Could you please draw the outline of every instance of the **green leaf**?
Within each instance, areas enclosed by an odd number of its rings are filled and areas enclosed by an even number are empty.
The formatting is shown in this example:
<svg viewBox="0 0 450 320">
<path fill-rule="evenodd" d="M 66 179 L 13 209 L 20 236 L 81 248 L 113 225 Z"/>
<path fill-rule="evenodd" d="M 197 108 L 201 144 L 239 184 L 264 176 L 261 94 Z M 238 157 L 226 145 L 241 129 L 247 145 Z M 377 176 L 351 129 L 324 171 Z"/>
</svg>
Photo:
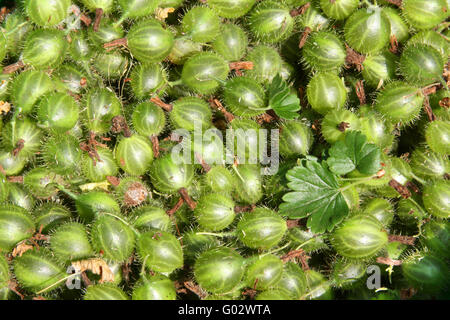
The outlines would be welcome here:
<svg viewBox="0 0 450 320">
<path fill-rule="evenodd" d="M 294 219 L 308 217 L 307 226 L 315 233 L 321 233 L 332 230 L 338 223 L 342 221 L 349 211 L 348 206 L 341 192 L 337 176 L 328 170 L 326 166 L 315 161 L 309 161 L 305 160 L 300 166 L 295 167 L 288 172 L 286 176 L 289 182 L 288 187 L 294 191 L 286 194 L 283 196 L 284 203 L 280 205 L 280 210 L 282 214 Z"/>
<path fill-rule="evenodd" d="M 327 161 L 329 167 L 331 171 L 339 175 L 344 175 L 357 169 L 361 174 L 376 174 L 381 167 L 381 151 L 379 147 L 374 144 L 368 143 L 365 135 L 358 131 L 351 131 L 346 134 L 344 141 L 338 141 L 330 148 L 329 152 L 330 156 Z"/>
<path fill-rule="evenodd" d="M 280 117 L 286 119 L 295 119 L 300 115 L 296 112 L 300 110 L 300 101 L 296 94 L 292 94 L 287 84 L 280 75 L 276 75 L 273 80 L 269 87 L 269 108 L 273 109 L 276 114 Z"/>
</svg>

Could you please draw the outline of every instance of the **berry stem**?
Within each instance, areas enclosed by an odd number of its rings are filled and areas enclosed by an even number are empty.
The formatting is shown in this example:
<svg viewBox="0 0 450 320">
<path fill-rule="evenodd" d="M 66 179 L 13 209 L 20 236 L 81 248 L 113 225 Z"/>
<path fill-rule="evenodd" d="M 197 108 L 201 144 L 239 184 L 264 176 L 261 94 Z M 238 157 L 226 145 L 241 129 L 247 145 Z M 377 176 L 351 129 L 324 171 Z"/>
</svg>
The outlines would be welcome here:
<svg viewBox="0 0 450 320">
<path fill-rule="evenodd" d="M 376 6 L 376 3 L 375 5 L 370 2 L 367 0 L 363 0 L 363 3 L 367 5 L 367 7 L 371 8 L 372 7 Z"/>
<path fill-rule="evenodd" d="M 411 197 L 407 199 L 407 200 L 411 202 L 420 210 L 423 215 L 427 215 L 427 214 L 419 204 Z"/>
<path fill-rule="evenodd" d="M 223 238 L 224 237 L 230 237 L 235 236 L 234 232 L 215 233 L 207 232 L 199 232 L 195 234 L 198 235 L 207 235 L 219 237 Z"/>
<path fill-rule="evenodd" d="M 78 195 L 74 193 L 69 190 L 67 190 L 64 186 L 60 185 L 57 185 L 56 188 L 60 191 L 64 193 L 70 197 L 71 199 L 76 200 L 79 198 L 79 195 Z"/>
<path fill-rule="evenodd" d="M 140 234 L 134 227 L 134 226 L 129 223 L 125 220 L 118 216 L 114 214 L 106 212 L 99 212 L 102 214 L 108 215 L 117 219 L 129 227 L 135 234 L 138 238 L 140 235 Z"/>
<path fill-rule="evenodd" d="M 141 276 L 145 276 L 146 262 L 149 256 L 150 255 L 146 255 L 143 261 L 140 273 Z"/>
<path fill-rule="evenodd" d="M 118 21 L 113 25 L 115 29 L 116 28 L 119 27 L 128 17 L 128 13 L 124 13 Z"/>
<path fill-rule="evenodd" d="M 371 175 L 373 176 L 362 178 L 357 178 L 355 182 L 345 186 L 345 187 L 339 189 L 341 193 L 357 185 L 359 185 L 367 182 L 375 178 L 377 178 L 377 175 Z"/>
<path fill-rule="evenodd" d="M 269 252 L 263 254 L 259 257 L 264 257 L 264 256 L 273 254 L 281 251 L 287 248 L 291 245 L 291 242 L 287 242 L 286 244 L 279 248 L 273 250 Z"/>
<path fill-rule="evenodd" d="M 311 242 L 316 238 L 314 237 L 313 237 L 309 239 L 298 246 L 297 246 L 295 250 L 299 250 L 300 249 L 304 246 Z"/>
<path fill-rule="evenodd" d="M 308 292 L 302 296 L 301 296 L 299 300 L 305 300 L 307 297 L 312 296 L 313 296 L 317 293 L 315 292 L 319 292 L 319 293 L 326 290 L 329 285 L 329 281 L 325 281 L 312 290 Z"/>
<path fill-rule="evenodd" d="M 412 177 L 423 185 L 427 184 L 426 183 L 426 181 L 418 177 L 413 173 L 411 173 L 411 175 Z"/>
<path fill-rule="evenodd" d="M 18 29 L 28 24 L 29 24 L 28 20 L 27 22 L 24 22 L 16 26 L 16 27 L 9 31 L 5 33 L 5 37 L 6 36 L 10 34 L 15 33 L 17 30 Z"/>
<path fill-rule="evenodd" d="M 179 79 L 175 81 L 168 81 L 167 84 L 172 87 L 180 85 L 184 84 L 183 83 L 182 79 Z"/>
<path fill-rule="evenodd" d="M 55 282 L 49 286 L 43 289 L 38 292 L 35 293 L 38 294 L 38 295 L 48 290 L 62 282 L 72 277 L 79 275 L 81 275 L 82 271 L 80 271 L 75 273 L 74 273 L 67 276 Z"/>
</svg>

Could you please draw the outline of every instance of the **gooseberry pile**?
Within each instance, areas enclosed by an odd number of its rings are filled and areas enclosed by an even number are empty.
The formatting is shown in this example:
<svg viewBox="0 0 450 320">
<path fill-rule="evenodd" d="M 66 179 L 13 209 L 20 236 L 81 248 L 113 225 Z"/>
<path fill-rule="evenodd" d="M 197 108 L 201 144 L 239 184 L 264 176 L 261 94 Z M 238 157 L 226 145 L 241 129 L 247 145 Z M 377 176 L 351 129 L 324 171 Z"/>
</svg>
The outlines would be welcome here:
<svg viewBox="0 0 450 320">
<path fill-rule="evenodd" d="M 0 59 L 2 65 L 0 101 L 0 299 L 81 299 L 88 300 L 209 299 L 258 300 L 355 299 L 448 299 L 450 250 L 450 131 L 449 0 L 201 0 L 24 0 L 1 10 Z M 281 161 L 268 175 L 266 163 L 248 163 L 245 158 L 254 156 L 254 147 L 271 138 L 264 129 L 279 132 L 279 144 L 270 144 L 266 152 Z M 173 133 L 194 132 L 199 128 L 212 134 L 199 142 Z M 181 160 L 173 158 L 174 149 L 201 144 Z M 226 130 L 236 132 L 237 142 L 220 139 Z M 238 142 L 245 156 L 237 157 Z"/>
</svg>

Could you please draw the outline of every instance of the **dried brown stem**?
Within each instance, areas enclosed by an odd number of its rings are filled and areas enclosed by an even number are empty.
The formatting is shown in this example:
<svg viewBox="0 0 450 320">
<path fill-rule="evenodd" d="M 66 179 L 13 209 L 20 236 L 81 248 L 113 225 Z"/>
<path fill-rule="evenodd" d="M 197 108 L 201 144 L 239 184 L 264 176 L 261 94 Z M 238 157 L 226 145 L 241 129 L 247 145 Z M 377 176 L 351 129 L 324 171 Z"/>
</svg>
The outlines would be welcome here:
<svg viewBox="0 0 450 320">
<path fill-rule="evenodd" d="M 158 158 L 160 154 L 159 141 L 158 136 L 154 135 L 153 134 L 150 138 L 152 143 L 152 147 L 153 153 L 155 158 Z"/>
<path fill-rule="evenodd" d="M 126 283 L 129 283 L 130 279 L 130 275 L 132 271 L 131 265 L 133 262 L 134 258 L 133 254 L 128 260 L 127 262 L 123 264 L 122 269 L 122 274 L 124 279 Z"/>
<path fill-rule="evenodd" d="M 229 65 L 230 70 L 236 70 L 234 71 L 241 70 L 252 70 L 254 66 L 254 63 L 251 61 L 239 61 L 237 62 L 230 62 Z"/>
<path fill-rule="evenodd" d="M 178 281 L 175 281 L 174 285 L 175 285 L 176 292 L 178 293 L 187 294 L 187 292 L 186 288 L 184 288 L 183 284 Z"/>
<path fill-rule="evenodd" d="M 271 122 L 275 121 L 279 121 L 280 119 L 280 117 L 276 114 L 274 110 L 271 109 L 266 112 L 266 117 L 269 116 L 272 118 Z"/>
<path fill-rule="evenodd" d="M 306 254 L 303 249 L 298 249 L 300 250 L 295 250 L 291 251 L 285 255 L 281 257 L 281 260 L 285 263 L 290 261 L 296 258 L 299 258 L 303 271 L 310 270 L 310 268 L 308 264 L 308 261 L 311 257 L 307 255 Z"/>
<path fill-rule="evenodd" d="M 417 185 L 410 181 L 409 181 L 404 185 L 409 189 L 410 189 L 414 192 L 416 193 L 420 193 L 420 190 Z"/>
<path fill-rule="evenodd" d="M 365 105 L 366 103 L 366 96 L 364 87 L 363 80 L 358 80 L 355 85 L 355 88 L 357 96 L 360 102 L 360 105 Z"/>
<path fill-rule="evenodd" d="M 120 179 L 116 177 L 112 176 L 107 176 L 106 178 L 108 182 L 112 185 L 116 187 L 120 184 Z"/>
<path fill-rule="evenodd" d="M 21 139 L 16 143 L 16 148 L 12 151 L 12 155 L 15 157 L 17 156 L 24 147 L 25 140 Z"/>
<path fill-rule="evenodd" d="M 295 9 L 292 9 L 290 12 L 291 17 L 295 17 L 303 14 L 310 8 L 311 5 L 310 1 L 302 6 Z"/>
<path fill-rule="evenodd" d="M 170 216 L 172 217 L 176 212 L 180 209 L 184 202 L 184 200 L 181 196 L 178 201 L 173 208 L 167 211 L 166 213 Z"/>
<path fill-rule="evenodd" d="M 23 183 L 24 179 L 23 180 L 23 176 L 10 176 L 7 178 L 8 182 L 15 183 Z"/>
<path fill-rule="evenodd" d="M 395 35 L 391 35 L 390 40 L 390 46 L 389 51 L 393 53 L 393 54 L 397 54 L 398 52 L 398 48 L 399 46 L 398 41 Z"/>
<path fill-rule="evenodd" d="M 96 148 L 98 146 L 103 148 L 107 148 L 107 146 L 95 140 L 96 134 L 92 132 L 90 132 L 90 134 L 88 142 L 83 142 L 79 145 L 81 150 L 87 152 L 89 156 L 93 161 L 93 165 L 96 166 L 97 161 L 102 162 Z"/>
<path fill-rule="evenodd" d="M 24 61 L 19 61 L 15 63 L 14 63 L 3 68 L 2 74 L 10 74 L 15 72 L 25 67 L 25 64 L 22 62 Z"/>
<path fill-rule="evenodd" d="M 193 210 L 196 208 L 197 204 L 189 195 L 186 189 L 187 188 L 181 188 L 179 191 L 179 193 L 183 199 L 189 207 L 192 211 Z"/>
<path fill-rule="evenodd" d="M 436 120 L 436 116 L 434 114 L 430 105 L 428 94 L 424 96 L 424 101 L 423 106 L 426 113 L 430 122 L 432 122 Z"/>
<path fill-rule="evenodd" d="M 100 156 L 99 156 L 97 151 L 88 144 L 84 142 L 81 142 L 79 145 L 80 149 L 83 151 L 87 152 L 89 156 L 93 161 L 93 165 L 96 166 L 97 161 L 101 161 Z"/>
<path fill-rule="evenodd" d="M 25 296 L 19 292 L 17 288 L 18 288 L 18 283 L 14 280 L 9 280 L 8 284 L 8 288 L 13 292 L 18 295 L 21 299 L 22 300 L 24 300 Z"/>
<path fill-rule="evenodd" d="M 399 266 L 403 263 L 402 262 L 401 260 L 393 260 L 387 257 L 377 257 L 376 262 L 378 263 L 387 265 L 392 266 Z"/>
<path fill-rule="evenodd" d="M 104 44 L 103 46 L 105 49 L 119 47 L 117 46 L 122 46 L 126 47 L 128 43 L 127 38 L 120 38 Z"/>
<path fill-rule="evenodd" d="M 363 65 L 362 65 L 365 60 L 365 56 L 358 53 L 346 44 L 346 54 L 347 52 L 346 59 L 346 63 L 347 67 L 354 65 L 359 72 L 363 70 Z"/>
<path fill-rule="evenodd" d="M 269 123 L 271 123 L 275 121 L 275 118 L 269 114 L 267 113 L 261 114 L 263 115 L 258 116 L 256 120 L 258 124 Z"/>
<path fill-rule="evenodd" d="M 92 20 L 87 16 L 81 12 L 79 8 L 75 5 L 72 5 L 71 7 L 71 11 L 78 17 L 80 17 L 80 20 L 87 26 L 89 26 L 91 24 Z"/>
<path fill-rule="evenodd" d="M 127 123 L 125 118 L 123 116 L 119 115 L 120 116 L 115 116 L 112 120 L 112 124 L 111 131 L 116 134 L 123 132 L 124 137 L 131 137 L 132 135 L 132 133 Z"/>
<path fill-rule="evenodd" d="M 2 7 L 0 10 L 0 22 L 4 22 L 3 21 L 6 16 L 10 11 L 7 7 Z"/>
<path fill-rule="evenodd" d="M 339 131 L 344 132 L 349 128 L 350 128 L 350 124 L 346 122 L 341 122 L 337 127 Z"/>
<path fill-rule="evenodd" d="M 411 197 L 411 193 L 408 189 L 408 188 L 404 186 L 394 179 L 392 179 L 389 183 L 389 185 L 397 191 L 404 199 L 409 199 L 407 198 Z"/>
<path fill-rule="evenodd" d="M 205 172 L 209 172 L 211 170 L 211 166 L 206 163 L 200 154 L 196 153 L 195 152 L 195 156 L 197 160 L 201 165 L 203 169 Z"/>
<path fill-rule="evenodd" d="M 387 172 L 383 169 L 380 169 L 376 174 L 375 178 L 378 179 L 380 179 L 384 177 L 386 173 Z"/>
<path fill-rule="evenodd" d="M 213 98 L 209 100 L 211 106 L 221 112 L 224 116 L 227 122 L 230 122 L 234 120 L 234 115 L 226 110 L 225 108 L 219 100 Z"/>
<path fill-rule="evenodd" d="M 251 212 L 252 211 L 256 208 L 256 205 L 252 204 L 253 205 L 241 206 L 235 206 L 234 209 L 235 213 Z"/>
<path fill-rule="evenodd" d="M 286 221 L 287 227 L 288 229 L 292 229 L 300 226 L 300 219 L 297 219 L 293 220 L 288 220 Z"/>
<path fill-rule="evenodd" d="M 248 296 L 252 301 L 255 298 L 258 292 L 257 290 L 253 289 L 247 289 L 242 292 L 243 297 L 244 296 Z M 257 278 L 256 280 L 258 280 Z"/>
<path fill-rule="evenodd" d="M 299 47 L 300 49 L 303 48 L 308 38 L 312 31 L 313 30 L 309 27 L 305 27 L 305 28 L 300 39 L 299 43 Z"/>
<path fill-rule="evenodd" d="M 402 0 L 386 0 L 386 1 L 399 7 L 403 6 L 402 5 Z"/>
<path fill-rule="evenodd" d="M 99 8 L 97 8 L 93 27 L 94 32 L 98 32 L 99 27 L 100 25 L 103 14 L 103 9 Z"/>
<path fill-rule="evenodd" d="M 95 140 L 96 136 L 97 135 L 93 132 L 90 132 L 89 135 L 89 143 L 91 146 L 98 147 L 96 146 L 103 148 L 107 148 L 107 145 L 105 144 L 103 144 Z M 102 138 L 102 140 L 109 141 L 106 139 Z"/>
<path fill-rule="evenodd" d="M 439 101 L 439 105 L 444 108 L 447 109 L 449 109 L 450 105 L 450 98 L 448 97 L 447 97 L 443 98 L 443 99 Z"/>
<path fill-rule="evenodd" d="M 92 23 L 92 19 L 87 16 L 86 15 L 82 13 L 80 16 L 80 20 L 87 26 L 88 26 Z"/>
<path fill-rule="evenodd" d="M 400 292 L 400 299 L 404 300 L 409 299 L 410 299 L 417 293 L 417 289 L 413 288 L 409 288 L 405 289 L 402 289 Z"/>
<path fill-rule="evenodd" d="M 84 271 L 81 273 L 81 277 L 83 282 L 85 286 L 85 287 L 89 287 L 91 284 L 91 282 L 86 273 Z"/>
<path fill-rule="evenodd" d="M 174 107 L 170 104 L 164 103 L 159 97 L 154 97 L 149 100 L 152 102 L 166 111 L 169 112 L 171 112 L 173 108 Z"/>
<path fill-rule="evenodd" d="M 184 286 L 190 291 L 197 295 L 200 299 L 204 299 L 207 295 L 201 288 L 192 281 L 186 281 L 185 283 L 184 281 Z"/>
<path fill-rule="evenodd" d="M 399 242 L 406 245 L 414 246 L 414 245 L 416 238 L 409 236 L 393 235 L 389 235 L 388 238 L 389 242 Z"/>
<path fill-rule="evenodd" d="M 81 99 L 81 95 L 76 94 L 69 90 L 66 92 L 71 96 L 77 101 L 80 101 Z"/>
</svg>

